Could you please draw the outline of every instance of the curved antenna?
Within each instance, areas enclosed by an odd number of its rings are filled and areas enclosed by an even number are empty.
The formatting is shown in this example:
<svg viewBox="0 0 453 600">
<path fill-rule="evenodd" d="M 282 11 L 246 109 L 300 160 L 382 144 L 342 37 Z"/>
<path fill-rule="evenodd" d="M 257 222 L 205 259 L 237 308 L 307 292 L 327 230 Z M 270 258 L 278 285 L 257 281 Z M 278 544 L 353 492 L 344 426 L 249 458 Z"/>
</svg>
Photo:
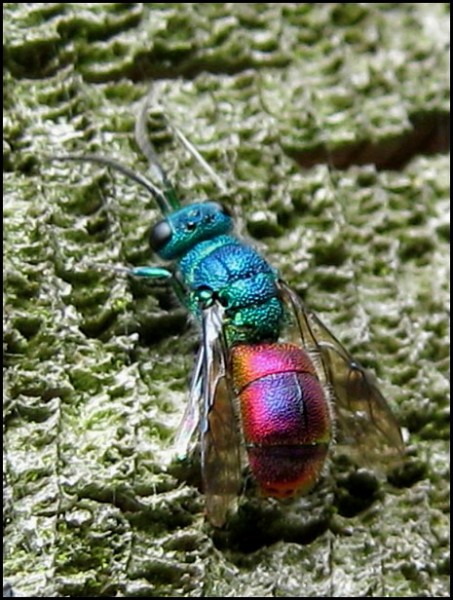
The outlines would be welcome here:
<svg viewBox="0 0 453 600">
<path fill-rule="evenodd" d="M 208 174 L 217 185 L 220 191 L 225 194 L 227 193 L 227 189 L 223 180 L 219 177 L 202 156 L 195 147 L 176 126 L 171 123 L 168 118 L 164 115 L 166 122 L 181 143 L 189 153 L 200 165 Z"/>
<path fill-rule="evenodd" d="M 43 157 L 47 160 L 52 161 L 66 161 L 87 162 L 99 164 L 106 166 L 120 173 L 141 185 L 153 196 L 163 214 L 167 214 L 175 208 L 169 201 L 165 192 L 164 192 L 144 176 L 137 173 L 130 168 L 121 164 L 113 159 L 98 155 L 93 154 L 81 155 L 68 154 L 64 155 L 53 155 Z"/>
<path fill-rule="evenodd" d="M 146 118 L 149 105 L 150 91 L 142 103 L 135 125 L 135 138 L 138 145 L 142 152 L 148 160 L 151 175 L 163 185 L 165 195 L 174 208 L 178 208 L 181 205 L 177 199 L 175 191 L 165 171 L 160 163 L 154 148 L 151 143 L 146 133 Z M 185 136 L 169 119 L 164 112 L 163 116 L 167 125 L 178 140 L 190 154 L 208 174 L 222 193 L 227 194 L 227 189 L 225 183 L 214 171 L 191 142 Z"/>
<path fill-rule="evenodd" d="M 146 130 L 146 122 L 149 100 L 149 93 L 143 101 L 138 114 L 135 125 L 135 139 L 140 149 L 148 161 L 150 172 L 152 177 L 159 181 L 163 188 L 163 194 L 169 206 L 174 210 L 179 208 L 180 204 L 173 186 L 170 181 L 165 171 L 160 163 L 154 148 L 147 135 Z"/>
</svg>

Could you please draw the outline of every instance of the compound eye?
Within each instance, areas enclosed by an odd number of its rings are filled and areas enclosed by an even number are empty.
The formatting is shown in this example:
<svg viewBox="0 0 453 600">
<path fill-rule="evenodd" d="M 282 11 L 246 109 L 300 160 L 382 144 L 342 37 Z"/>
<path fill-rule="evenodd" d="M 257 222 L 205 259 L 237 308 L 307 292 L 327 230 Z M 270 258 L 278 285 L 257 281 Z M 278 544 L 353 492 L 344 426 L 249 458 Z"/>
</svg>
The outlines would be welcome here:
<svg viewBox="0 0 453 600">
<path fill-rule="evenodd" d="M 172 235 L 172 230 L 167 220 L 162 220 L 152 227 L 149 238 L 149 242 L 150 246 L 153 251 L 158 253 L 171 239 Z"/>
</svg>

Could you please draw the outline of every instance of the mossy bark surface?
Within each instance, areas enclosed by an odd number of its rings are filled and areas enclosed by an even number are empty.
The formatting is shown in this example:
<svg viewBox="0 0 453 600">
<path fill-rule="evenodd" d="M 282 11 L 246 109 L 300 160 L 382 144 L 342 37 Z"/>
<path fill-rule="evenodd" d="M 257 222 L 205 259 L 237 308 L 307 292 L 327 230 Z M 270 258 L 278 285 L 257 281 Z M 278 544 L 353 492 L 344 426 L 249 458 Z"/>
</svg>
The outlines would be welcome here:
<svg viewBox="0 0 453 600">
<path fill-rule="evenodd" d="M 449 169 L 448 4 L 263 4 L 5 3 L 4 8 L 4 558 L 4 576 L 19 595 L 35 597 L 98 596 L 220 597 L 224 596 L 449 597 L 448 429 Z M 203 518 L 203 498 L 187 472 L 168 461 L 172 437 L 186 404 L 198 333 L 168 290 L 125 278 L 109 266 L 156 264 L 147 247 L 147 230 L 160 216 L 152 199 L 132 182 L 99 166 L 47 161 L 46 156 L 68 153 L 102 153 L 145 173 L 146 165 L 135 144 L 132 132 L 139 102 L 151 87 L 149 134 L 183 201 L 218 197 L 237 217 L 238 227 L 368 368 L 375 371 L 409 440 L 407 462 L 382 482 L 371 471 L 355 470 L 333 454 L 327 474 L 311 494 L 287 505 L 244 496 L 239 512 L 222 532 L 212 529 Z M 225 182 L 228 192 L 223 194 L 165 128 L 162 111 L 181 129 Z"/>
</svg>

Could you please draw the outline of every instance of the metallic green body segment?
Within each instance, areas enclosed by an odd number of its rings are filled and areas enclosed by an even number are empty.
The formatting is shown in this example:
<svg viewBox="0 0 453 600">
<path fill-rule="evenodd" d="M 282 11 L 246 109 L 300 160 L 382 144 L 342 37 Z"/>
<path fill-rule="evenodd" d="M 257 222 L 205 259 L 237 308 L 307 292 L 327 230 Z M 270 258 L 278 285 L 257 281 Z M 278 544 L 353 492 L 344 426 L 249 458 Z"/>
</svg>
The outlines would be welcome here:
<svg viewBox="0 0 453 600">
<path fill-rule="evenodd" d="M 232 228 L 232 219 L 221 205 L 212 202 L 194 204 L 177 210 L 155 226 L 151 232 L 151 242 L 160 257 L 169 260 L 175 260 L 177 267 L 174 281 L 183 291 L 182 298 L 189 311 L 201 320 L 202 310 L 216 302 L 224 308 L 224 329 L 228 345 L 242 342 L 253 343 L 265 341 L 277 341 L 281 332 L 284 310 L 277 291 L 277 273 L 255 250 L 228 233 Z M 144 268 L 134 269 L 134 274 L 158 278 L 163 269 Z"/>
<path fill-rule="evenodd" d="M 188 289 L 186 303 L 189 310 L 200 318 L 202 308 L 214 302 L 220 303 L 224 308 L 224 329 L 228 344 L 242 342 L 255 343 L 261 341 L 276 341 L 280 334 L 283 321 L 283 307 L 278 297 L 276 284 L 277 276 L 274 270 L 250 247 L 231 236 L 220 236 L 212 240 L 208 240 L 196 245 L 179 262 L 179 272 Z"/>
<path fill-rule="evenodd" d="M 226 321 L 226 334 L 228 342 L 232 344 L 241 342 L 254 343 L 265 341 L 275 341 L 278 339 L 283 321 L 283 310 L 280 301 L 275 297 L 259 305 L 251 306 L 245 308 L 232 310 L 232 317 Z"/>
<path fill-rule="evenodd" d="M 157 224 L 153 229 L 154 233 L 160 229 L 163 223 L 167 224 L 167 239 L 158 239 L 159 247 L 155 249 L 161 258 L 168 260 L 178 259 L 202 241 L 215 239 L 217 236 L 229 233 L 233 227 L 233 221 L 220 204 L 213 202 L 206 202 L 192 204 L 168 215 L 166 219 Z"/>
</svg>

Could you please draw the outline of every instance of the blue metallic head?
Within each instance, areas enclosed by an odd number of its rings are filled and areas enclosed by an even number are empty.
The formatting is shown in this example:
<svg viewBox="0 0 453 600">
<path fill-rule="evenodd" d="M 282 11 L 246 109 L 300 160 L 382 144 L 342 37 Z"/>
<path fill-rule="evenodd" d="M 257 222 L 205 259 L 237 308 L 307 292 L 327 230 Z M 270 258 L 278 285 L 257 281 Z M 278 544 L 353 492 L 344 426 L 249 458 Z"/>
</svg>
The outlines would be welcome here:
<svg viewBox="0 0 453 600">
<path fill-rule="evenodd" d="M 190 205 L 170 214 L 163 220 L 157 223 L 150 232 L 150 245 L 153 251 L 157 253 L 162 259 L 173 260 L 179 258 L 201 241 L 212 239 L 220 235 L 229 233 L 233 227 L 233 221 L 231 216 L 221 204 L 214 202 L 205 202 Z"/>
</svg>

